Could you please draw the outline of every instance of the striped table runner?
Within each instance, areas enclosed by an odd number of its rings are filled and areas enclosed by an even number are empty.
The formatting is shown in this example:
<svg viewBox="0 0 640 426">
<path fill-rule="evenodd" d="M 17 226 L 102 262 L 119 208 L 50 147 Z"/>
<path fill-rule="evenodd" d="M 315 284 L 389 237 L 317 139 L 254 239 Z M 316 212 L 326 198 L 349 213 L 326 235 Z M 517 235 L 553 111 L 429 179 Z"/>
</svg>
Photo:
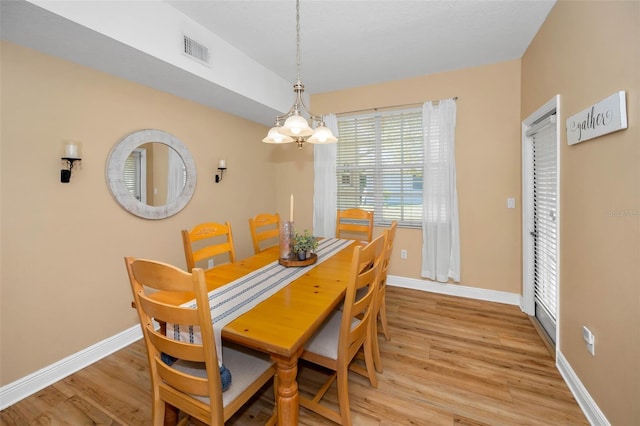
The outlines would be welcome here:
<svg viewBox="0 0 640 426">
<path fill-rule="evenodd" d="M 265 266 L 223 286 L 211 291 L 208 296 L 219 362 L 222 364 L 223 356 L 222 352 L 221 331 L 223 327 L 271 296 L 290 283 L 354 242 L 351 240 L 328 238 L 320 241 L 316 252 L 318 259 L 316 263 L 303 267 L 285 267 L 276 261 Z M 176 324 L 167 324 L 167 335 L 176 340 L 188 341 L 192 343 L 201 343 L 199 328 L 194 326 L 182 327 Z M 196 307 L 195 299 L 180 306 Z"/>
</svg>

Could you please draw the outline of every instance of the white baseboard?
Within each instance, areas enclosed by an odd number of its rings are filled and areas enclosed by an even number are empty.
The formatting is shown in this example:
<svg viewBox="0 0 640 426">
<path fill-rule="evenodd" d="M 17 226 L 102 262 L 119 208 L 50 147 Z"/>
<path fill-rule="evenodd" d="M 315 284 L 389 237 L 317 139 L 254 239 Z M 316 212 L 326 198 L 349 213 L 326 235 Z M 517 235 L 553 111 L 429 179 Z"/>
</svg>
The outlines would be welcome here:
<svg viewBox="0 0 640 426">
<path fill-rule="evenodd" d="M 556 351 L 556 365 L 561 374 L 578 403 L 590 424 L 594 426 L 610 426 L 610 423 L 590 395 L 580 380 L 571 367 L 567 360 L 560 351 Z"/>
<path fill-rule="evenodd" d="M 521 305 L 521 295 L 512 293 L 478 288 L 454 284 L 440 283 L 427 280 L 409 278 L 389 275 L 387 279 L 387 285 L 419 290 L 462 297 L 513 305 Z"/>
<path fill-rule="evenodd" d="M 74 373 L 91 364 L 117 351 L 142 338 L 141 326 L 136 325 L 116 335 L 95 344 L 59 361 L 0 388 L 0 411 L 15 403 Z"/>
</svg>

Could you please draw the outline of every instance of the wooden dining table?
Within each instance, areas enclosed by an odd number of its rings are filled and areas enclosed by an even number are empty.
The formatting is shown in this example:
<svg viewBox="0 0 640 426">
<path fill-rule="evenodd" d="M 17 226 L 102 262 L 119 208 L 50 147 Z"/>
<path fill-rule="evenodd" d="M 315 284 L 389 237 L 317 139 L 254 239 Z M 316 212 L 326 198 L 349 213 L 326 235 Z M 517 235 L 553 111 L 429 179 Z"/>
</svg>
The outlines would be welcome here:
<svg viewBox="0 0 640 426">
<path fill-rule="evenodd" d="M 226 325 L 222 330 L 222 338 L 269 354 L 277 367 L 277 386 L 276 397 L 278 424 L 282 426 L 297 425 L 299 406 L 297 381 L 298 359 L 304 348 L 305 344 L 342 300 L 346 289 L 354 247 L 359 243 L 355 241 L 321 263 L 320 263 L 259 304 Z M 209 292 L 229 283 L 279 259 L 279 247 L 275 246 L 238 262 L 219 265 L 205 272 Z M 168 303 L 181 304 L 193 299 L 193 293 L 167 295 L 160 292 L 155 297 Z"/>
</svg>

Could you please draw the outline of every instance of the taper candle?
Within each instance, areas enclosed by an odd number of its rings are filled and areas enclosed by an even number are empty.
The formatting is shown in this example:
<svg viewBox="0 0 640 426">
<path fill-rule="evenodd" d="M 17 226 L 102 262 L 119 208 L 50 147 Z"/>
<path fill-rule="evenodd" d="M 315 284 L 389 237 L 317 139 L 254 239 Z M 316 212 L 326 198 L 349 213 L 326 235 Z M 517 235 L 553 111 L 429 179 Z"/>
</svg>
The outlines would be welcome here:
<svg viewBox="0 0 640 426">
<path fill-rule="evenodd" d="M 293 222 L 293 218 L 294 218 L 293 214 L 294 208 L 294 198 L 293 194 L 291 194 L 290 199 L 290 222 Z"/>
</svg>

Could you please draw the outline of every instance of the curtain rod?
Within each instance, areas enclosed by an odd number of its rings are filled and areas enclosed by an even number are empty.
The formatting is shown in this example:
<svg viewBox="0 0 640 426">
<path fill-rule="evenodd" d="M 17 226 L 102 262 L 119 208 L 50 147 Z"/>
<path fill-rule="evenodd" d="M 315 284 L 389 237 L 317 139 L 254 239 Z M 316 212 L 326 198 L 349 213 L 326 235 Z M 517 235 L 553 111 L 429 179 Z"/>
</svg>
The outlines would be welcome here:
<svg viewBox="0 0 640 426">
<path fill-rule="evenodd" d="M 405 108 L 416 107 L 420 106 L 424 104 L 424 102 L 420 103 L 415 103 L 396 105 L 377 107 L 357 110 L 340 112 L 341 113 L 336 113 L 336 116 L 353 114 L 371 111 L 375 111 L 392 109 L 398 109 Z M 432 102 L 437 105 L 441 100 L 434 100 L 430 102 Z M 456 96 L 451 98 L 456 102 L 459 98 Z M 429 101 L 424 101 L 427 102 Z"/>
</svg>

